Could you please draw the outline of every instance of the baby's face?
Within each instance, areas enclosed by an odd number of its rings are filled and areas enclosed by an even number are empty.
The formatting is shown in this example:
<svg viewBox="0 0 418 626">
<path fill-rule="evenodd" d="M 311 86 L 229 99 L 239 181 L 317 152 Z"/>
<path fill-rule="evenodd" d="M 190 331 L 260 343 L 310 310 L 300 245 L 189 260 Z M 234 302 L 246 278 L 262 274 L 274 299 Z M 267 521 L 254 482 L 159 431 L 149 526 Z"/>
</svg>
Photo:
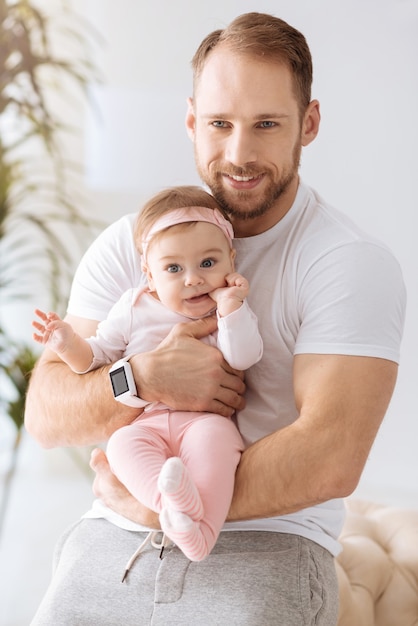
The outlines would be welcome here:
<svg viewBox="0 0 418 626">
<path fill-rule="evenodd" d="M 222 230 L 213 224 L 205 222 L 174 226 L 151 243 L 147 254 L 148 280 L 150 289 L 162 303 L 170 309 L 188 317 L 195 318 L 204 317 L 215 309 L 215 303 L 209 295 L 214 289 L 226 286 L 225 276 L 234 270 L 234 252 Z"/>
</svg>

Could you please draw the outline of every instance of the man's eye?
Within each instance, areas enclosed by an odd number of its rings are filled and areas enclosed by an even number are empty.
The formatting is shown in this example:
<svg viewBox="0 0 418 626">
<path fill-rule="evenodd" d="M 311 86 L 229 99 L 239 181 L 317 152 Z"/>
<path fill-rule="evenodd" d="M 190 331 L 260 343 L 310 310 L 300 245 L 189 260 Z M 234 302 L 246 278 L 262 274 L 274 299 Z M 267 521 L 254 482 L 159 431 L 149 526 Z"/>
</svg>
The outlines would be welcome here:
<svg viewBox="0 0 418 626">
<path fill-rule="evenodd" d="M 213 259 L 206 259 L 202 261 L 201 266 L 201 267 L 205 268 L 212 267 L 214 264 L 215 263 Z"/>
<path fill-rule="evenodd" d="M 167 267 L 167 271 L 170 273 L 175 273 L 181 271 L 181 267 L 177 264 L 172 264 Z"/>
<path fill-rule="evenodd" d="M 212 122 L 212 125 L 217 128 L 221 128 L 225 127 L 225 122 L 221 120 L 216 120 Z"/>
<path fill-rule="evenodd" d="M 276 126 L 276 123 L 271 121 L 266 120 L 262 122 L 261 121 L 260 126 L 263 128 L 272 128 Z"/>
</svg>

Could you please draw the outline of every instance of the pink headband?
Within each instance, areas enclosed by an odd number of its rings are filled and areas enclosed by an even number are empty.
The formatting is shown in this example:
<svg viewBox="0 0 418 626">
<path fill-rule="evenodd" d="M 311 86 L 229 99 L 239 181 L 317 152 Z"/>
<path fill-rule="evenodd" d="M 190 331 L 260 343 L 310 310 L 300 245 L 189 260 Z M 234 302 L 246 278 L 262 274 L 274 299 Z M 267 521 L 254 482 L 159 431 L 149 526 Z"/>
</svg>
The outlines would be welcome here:
<svg viewBox="0 0 418 626">
<path fill-rule="evenodd" d="M 191 207 L 178 208 L 168 212 L 156 221 L 146 233 L 142 240 L 142 253 L 143 261 L 146 262 L 146 253 L 153 236 L 157 233 L 169 227 L 179 224 L 189 222 L 205 222 L 213 224 L 220 228 L 223 232 L 229 243 L 232 248 L 232 240 L 234 236 L 232 225 L 228 220 L 226 220 L 218 209 L 210 209 L 206 207 L 193 206 Z"/>
</svg>

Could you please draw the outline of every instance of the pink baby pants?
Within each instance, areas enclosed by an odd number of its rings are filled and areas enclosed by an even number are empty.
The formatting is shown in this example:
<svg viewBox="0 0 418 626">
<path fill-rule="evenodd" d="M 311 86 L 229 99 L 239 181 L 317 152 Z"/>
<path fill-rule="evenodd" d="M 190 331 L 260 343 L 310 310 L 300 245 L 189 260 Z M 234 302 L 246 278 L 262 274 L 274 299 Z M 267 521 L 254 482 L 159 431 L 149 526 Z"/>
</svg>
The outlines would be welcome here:
<svg viewBox="0 0 418 626">
<path fill-rule="evenodd" d="M 158 409 L 145 411 L 130 425 L 121 428 L 112 435 L 108 443 L 107 453 L 112 470 L 134 497 L 153 511 L 160 513 L 162 508 L 161 495 L 158 488 L 158 478 L 162 467 L 167 459 L 174 456 L 180 458 L 189 471 L 198 490 L 203 504 L 204 514 L 200 522 L 200 529 L 204 536 L 209 554 L 215 544 L 228 512 L 233 493 L 235 473 L 243 447 L 241 436 L 232 420 L 216 414 L 174 411 L 159 405 Z"/>
</svg>

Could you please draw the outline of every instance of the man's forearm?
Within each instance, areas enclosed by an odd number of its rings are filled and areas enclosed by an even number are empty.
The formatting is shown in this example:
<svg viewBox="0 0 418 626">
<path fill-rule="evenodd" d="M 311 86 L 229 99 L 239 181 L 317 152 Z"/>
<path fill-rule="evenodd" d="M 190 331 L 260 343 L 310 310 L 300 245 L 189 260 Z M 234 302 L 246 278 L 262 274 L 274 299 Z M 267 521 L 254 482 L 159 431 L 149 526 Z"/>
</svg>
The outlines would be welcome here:
<svg viewBox="0 0 418 626">
<path fill-rule="evenodd" d="M 236 473 L 234 495 L 227 521 L 238 521 L 261 518 L 265 518 L 288 514 L 318 503 L 322 499 L 317 489 L 320 478 L 313 488 L 309 483 L 309 472 L 305 471 L 300 462 L 301 442 L 296 442 L 292 434 L 292 428 L 288 427 L 258 441 L 244 451 Z"/>
<path fill-rule="evenodd" d="M 112 396 L 106 367 L 83 375 L 74 374 L 62 361 L 49 359 L 42 356 L 33 372 L 26 401 L 25 426 L 29 433 L 44 447 L 89 445 L 104 441 L 118 428 L 130 422 L 138 411 L 115 402 Z"/>
<path fill-rule="evenodd" d="M 395 363 L 381 359 L 323 355 L 301 355 L 295 359 L 295 397 L 300 416 L 294 423 L 263 438 L 244 451 L 236 473 L 235 490 L 228 521 L 251 519 L 285 515 L 334 498 L 346 497 L 356 488 L 374 440 L 389 403 L 396 380 L 397 367 Z"/>
</svg>

